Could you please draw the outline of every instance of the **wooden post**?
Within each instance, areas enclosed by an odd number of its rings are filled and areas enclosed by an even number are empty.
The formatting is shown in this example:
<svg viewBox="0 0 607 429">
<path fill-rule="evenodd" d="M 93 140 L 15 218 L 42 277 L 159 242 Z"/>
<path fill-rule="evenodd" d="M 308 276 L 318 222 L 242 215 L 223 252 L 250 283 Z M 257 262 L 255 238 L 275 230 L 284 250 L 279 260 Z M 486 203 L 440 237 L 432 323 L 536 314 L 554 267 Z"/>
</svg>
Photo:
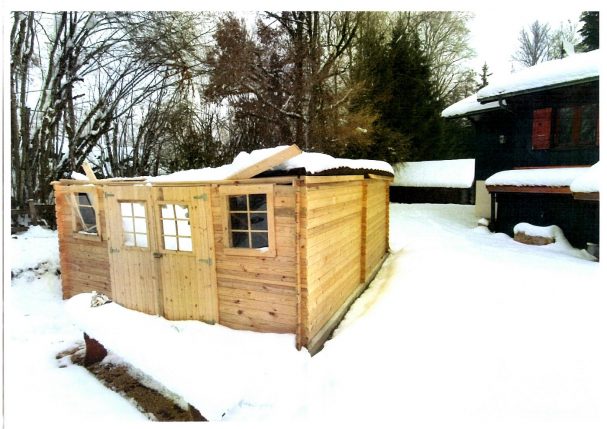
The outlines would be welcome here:
<svg viewBox="0 0 607 429">
<path fill-rule="evenodd" d="M 35 203 L 33 199 L 29 199 L 28 202 L 29 209 L 30 223 L 35 226 L 38 225 L 38 216 L 36 207 Z"/>
<path fill-rule="evenodd" d="M 493 232 L 495 232 L 496 209 L 496 194 L 497 193 L 493 192 L 489 195 L 491 195 L 491 205 L 490 224 L 490 228 L 489 229 Z"/>
</svg>

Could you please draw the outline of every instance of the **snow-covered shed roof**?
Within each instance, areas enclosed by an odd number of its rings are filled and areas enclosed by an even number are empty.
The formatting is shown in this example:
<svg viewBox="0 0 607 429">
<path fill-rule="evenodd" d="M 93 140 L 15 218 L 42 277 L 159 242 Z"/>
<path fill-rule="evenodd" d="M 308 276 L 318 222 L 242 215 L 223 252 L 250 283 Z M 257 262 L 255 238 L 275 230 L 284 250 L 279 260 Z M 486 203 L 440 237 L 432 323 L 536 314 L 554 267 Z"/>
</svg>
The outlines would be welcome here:
<svg viewBox="0 0 607 429">
<path fill-rule="evenodd" d="M 505 76 L 495 81 L 478 91 L 477 98 L 480 102 L 489 102 L 507 96 L 511 96 L 523 93 L 533 92 L 556 87 L 568 86 L 574 84 L 597 80 L 599 79 L 599 71 L 600 53 L 599 49 L 584 53 L 578 53 L 562 59 L 547 61 Z"/>
<path fill-rule="evenodd" d="M 473 184 L 475 172 L 475 159 L 458 159 L 454 160 L 425 161 L 413 162 L 406 162 L 395 164 L 395 179 L 391 186 L 422 187 L 470 188 Z"/>
<path fill-rule="evenodd" d="M 483 104 L 477 101 L 477 94 L 474 94 L 453 104 L 442 111 L 441 116 L 447 118 L 451 118 L 463 116 L 474 113 L 480 112 L 484 112 L 492 110 L 496 110 L 500 108 L 498 101 L 495 101 Z"/>
<path fill-rule="evenodd" d="M 255 150 L 250 153 L 242 152 L 235 157 L 232 163 L 217 167 L 210 167 L 181 171 L 166 175 L 147 178 L 148 183 L 192 182 L 201 181 L 212 181 L 249 178 L 261 173 L 269 175 L 288 174 L 306 175 L 325 174 L 347 171 L 348 174 L 358 174 L 370 172 L 391 176 L 395 175 L 391 165 L 383 161 L 360 159 L 356 160 L 339 158 L 335 158 L 327 154 L 302 152 L 294 145 Z M 256 166 L 261 167 L 254 171 Z M 249 171 L 250 174 L 242 174 Z M 297 148 L 294 152 L 292 148 Z"/>
<path fill-rule="evenodd" d="M 536 168 L 502 171 L 494 174 L 485 181 L 485 185 L 490 186 L 531 186 L 554 187 L 569 187 L 576 179 L 590 170 L 590 167 L 565 167 L 563 168 Z"/>
</svg>

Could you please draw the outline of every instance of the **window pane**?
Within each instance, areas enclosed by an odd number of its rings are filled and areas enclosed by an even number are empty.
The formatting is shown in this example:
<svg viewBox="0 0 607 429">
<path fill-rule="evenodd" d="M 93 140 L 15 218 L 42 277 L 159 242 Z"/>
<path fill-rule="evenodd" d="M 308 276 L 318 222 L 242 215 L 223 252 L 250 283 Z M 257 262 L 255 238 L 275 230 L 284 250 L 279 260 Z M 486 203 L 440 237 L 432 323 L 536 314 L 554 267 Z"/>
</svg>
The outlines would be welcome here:
<svg viewBox="0 0 607 429">
<path fill-rule="evenodd" d="M 171 220 L 164 220 L 162 221 L 163 229 L 163 234 L 168 235 L 176 235 L 175 221 Z"/>
<path fill-rule="evenodd" d="M 266 195 L 264 194 L 253 194 L 249 196 L 250 210 L 251 211 L 267 211 Z"/>
<path fill-rule="evenodd" d="M 267 214 L 265 213 L 251 213 L 250 215 L 251 229 L 254 230 L 266 230 L 268 229 L 267 224 Z"/>
<path fill-rule="evenodd" d="M 251 234 L 252 244 L 251 248 L 259 248 L 268 247 L 268 234 L 265 232 L 252 232 Z"/>
<path fill-rule="evenodd" d="M 174 218 L 174 216 L 173 205 L 161 205 L 161 217 L 164 218 Z"/>
<path fill-rule="evenodd" d="M 189 219 L 188 206 L 182 205 L 175 205 L 175 210 L 176 218 L 181 219 Z"/>
<path fill-rule="evenodd" d="M 133 219 L 130 217 L 126 217 L 122 219 L 123 228 L 124 232 L 134 232 Z"/>
<path fill-rule="evenodd" d="M 145 207 L 143 203 L 139 203 L 135 202 L 133 204 L 133 215 L 139 217 L 145 217 Z"/>
<path fill-rule="evenodd" d="M 232 232 L 232 247 L 239 248 L 249 248 L 249 240 L 248 233 L 244 232 Z"/>
<path fill-rule="evenodd" d="M 176 237 L 172 237 L 166 236 L 164 238 L 164 246 L 166 250 L 177 250 L 177 241 Z"/>
<path fill-rule="evenodd" d="M 573 119 L 574 113 L 574 109 L 570 107 L 566 107 L 558 109 L 557 130 L 557 140 L 556 144 L 560 146 L 566 145 L 570 145 L 573 143 L 572 139 Z"/>
<path fill-rule="evenodd" d="M 232 213 L 230 216 L 231 225 L 231 229 L 236 230 L 247 230 L 248 228 L 248 217 L 246 213 Z"/>
<path fill-rule="evenodd" d="M 580 143 L 580 144 L 587 145 L 596 144 L 596 133 L 598 113 L 598 105 L 594 104 L 582 106 L 581 111 Z"/>
<path fill-rule="evenodd" d="M 124 245 L 127 246 L 135 246 L 135 238 L 134 234 L 125 232 L 124 235 Z"/>
<path fill-rule="evenodd" d="M 182 251 L 192 251 L 192 239 L 190 238 L 181 238 L 181 237 L 177 240 L 179 240 L 179 250 Z"/>
<path fill-rule="evenodd" d="M 91 207 L 87 207 L 81 206 L 79 207 L 80 213 L 85 224 L 84 226 L 85 228 L 92 227 L 96 225 L 95 210 Z"/>
<path fill-rule="evenodd" d="M 147 231 L 147 227 L 145 218 L 135 218 L 134 220 L 135 228 L 135 232 L 140 233 L 146 233 Z"/>
<path fill-rule="evenodd" d="M 189 223 L 189 221 L 177 221 L 177 225 L 178 235 L 180 236 L 184 236 L 188 237 L 191 236 L 191 229 Z"/>
<path fill-rule="evenodd" d="M 130 203 L 126 203 L 122 202 L 121 204 L 120 202 L 121 214 L 124 216 L 132 216 L 132 204 Z"/>
<path fill-rule="evenodd" d="M 229 199 L 229 203 L 230 211 L 246 211 L 247 209 L 246 195 L 240 195 L 236 196 L 230 196 Z"/>
<path fill-rule="evenodd" d="M 87 193 L 79 193 L 78 196 L 78 204 L 81 205 L 85 205 L 92 206 L 92 201 L 90 197 Z"/>
<path fill-rule="evenodd" d="M 146 234 L 135 234 L 136 238 L 136 246 L 141 247 L 147 247 L 148 242 Z"/>
</svg>

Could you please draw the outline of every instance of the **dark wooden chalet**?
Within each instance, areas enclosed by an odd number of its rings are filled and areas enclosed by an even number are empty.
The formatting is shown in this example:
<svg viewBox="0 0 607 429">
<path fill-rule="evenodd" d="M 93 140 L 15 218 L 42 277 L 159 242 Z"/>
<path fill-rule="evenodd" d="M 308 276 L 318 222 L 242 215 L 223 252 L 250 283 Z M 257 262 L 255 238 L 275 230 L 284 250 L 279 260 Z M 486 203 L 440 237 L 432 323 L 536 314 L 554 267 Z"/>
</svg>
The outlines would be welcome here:
<svg viewBox="0 0 607 429">
<path fill-rule="evenodd" d="M 485 180 L 499 171 L 527 168 L 542 168 L 576 166 L 591 166 L 599 161 L 599 78 L 598 67 L 600 55 L 598 51 L 576 54 L 564 59 L 547 62 L 520 71 L 482 89 L 476 94 L 445 109 L 442 116 L 452 118 L 467 118 L 474 128 L 476 147 L 476 175 L 477 215 L 485 217 L 491 216 L 494 230 L 512 235 L 512 228 L 516 223 L 525 222 L 543 226 L 553 224 L 560 226 L 571 243 L 577 247 L 585 247 L 587 242 L 599 243 L 599 210 L 598 193 L 586 195 L 574 195 L 569 188 L 556 189 L 550 186 L 485 186 Z"/>
</svg>

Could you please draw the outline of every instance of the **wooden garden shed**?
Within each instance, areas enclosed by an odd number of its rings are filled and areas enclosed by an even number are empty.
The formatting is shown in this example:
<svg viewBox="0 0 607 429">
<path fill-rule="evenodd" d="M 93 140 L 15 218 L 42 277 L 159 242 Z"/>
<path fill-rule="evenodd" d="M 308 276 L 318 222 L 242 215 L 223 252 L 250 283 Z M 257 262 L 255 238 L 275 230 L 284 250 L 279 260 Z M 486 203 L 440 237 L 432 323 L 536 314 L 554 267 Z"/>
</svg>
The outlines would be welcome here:
<svg viewBox="0 0 607 429">
<path fill-rule="evenodd" d="M 89 169 L 86 180 L 63 179 L 54 184 L 64 298 L 93 290 L 104 293 L 124 307 L 174 320 L 198 320 L 244 330 L 295 334 L 297 347 L 305 346 L 312 354 L 319 350 L 350 306 L 376 274 L 388 253 L 389 207 L 389 185 L 394 175 L 387 163 L 360 160 L 337 160 L 327 168 L 312 172 L 293 161 L 312 155 L 332 158 L 321 154 L 304 154 L 294 145 L 259 151 L 249 162 L 221 171 L 223 178 L 214 180 L 194 179 L 195 174 L 170 177 L 97 180 Z"/>
</svg>

